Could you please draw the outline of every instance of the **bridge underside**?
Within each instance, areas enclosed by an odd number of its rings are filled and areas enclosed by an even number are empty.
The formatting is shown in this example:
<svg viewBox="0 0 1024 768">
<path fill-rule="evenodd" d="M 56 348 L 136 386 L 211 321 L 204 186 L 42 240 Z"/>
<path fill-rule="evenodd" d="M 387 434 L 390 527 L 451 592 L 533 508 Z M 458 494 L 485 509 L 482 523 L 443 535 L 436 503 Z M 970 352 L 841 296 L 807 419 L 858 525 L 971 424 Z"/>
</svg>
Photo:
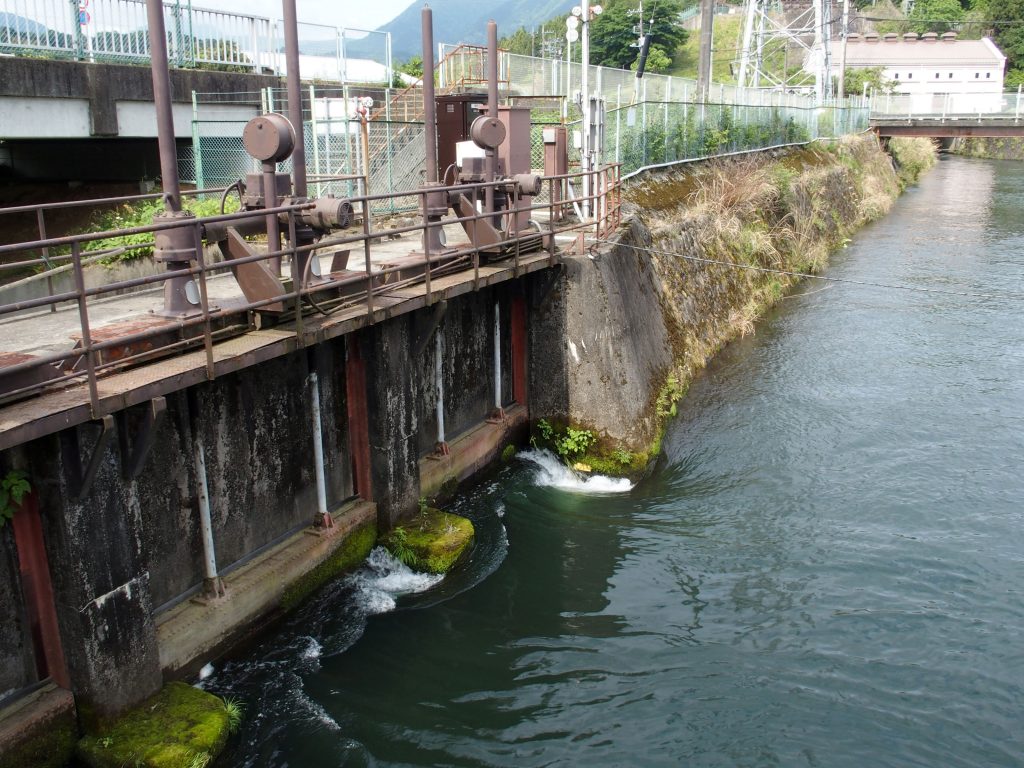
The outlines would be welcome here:
<svg viewBox="0 0 1024 768">
<path fill-rule="evenodd" d="M 947 120 L 917 120 L 890 122 L 871 120 L 871 129 L 881 137 L 919 137 L 942 138 L 975 137 L 993 138 L 1016 137 L 1024 137 L 1024 122 L 1012 122 L 994 123 L 982 121 L 953 121 Z"/>
</svg>

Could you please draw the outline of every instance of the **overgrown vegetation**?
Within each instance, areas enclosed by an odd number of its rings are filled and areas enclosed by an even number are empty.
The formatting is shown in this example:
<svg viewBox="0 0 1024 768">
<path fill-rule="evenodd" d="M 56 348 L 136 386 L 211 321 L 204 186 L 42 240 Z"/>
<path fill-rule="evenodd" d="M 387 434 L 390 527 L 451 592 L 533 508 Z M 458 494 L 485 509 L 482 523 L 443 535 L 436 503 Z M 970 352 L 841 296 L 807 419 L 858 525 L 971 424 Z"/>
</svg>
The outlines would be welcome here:
<svg viewBox="0 0 1024 768">
<path fill-rule="evenodd" d="M 434 573 L 445 573 L 453 567 L 468 549 L 474 537 L 474 527 L 468 519 L 428 507 L 419 513 L 416 519 L 404 525 L 394 527 L 382 538 L 381 543 L 394 557 L 413 569 Z"/>
<path fill-rule="evenodd" d="M 10 470 L 0 481 L 0 530 L 13 518 L 16 511 L 21 504 L 25 496 L 31 492 L 31 486 L 25 474 L 18 470 Z"/>
<path fill-rule="evenodd" d="M 233 735 L 238 733 L 244 720 L 245 706 L 239 699 L 230 696 L 224 697 L 224 707 L 228 715 L 228 725 L 229 733 Z"/>
<path fill-rule="evenodd" d="M 890 139 L 889 150 L 896 165 L 898 177 L 903 188 L 916 182 L 923 173 L 935 165 L 937 161 L 937 151 L 935 143 L 926 139 L 919 139 L 900 137 Z"/>
<path fill-rule="evenodd" d="M 590 62 L 595 65 L 627 69 L 635 68 L 639 52 L 638 33 L 635 28 L 639 20 L 639 0 L 609 0 L 603 5 L 603 13 L 595 17 L 590 27 Z M 644 8 L 644 31 L 650 35 L 651 43 L 646 70 L 653 72 L 668 70 L 680 56 L 681 47 L 689 37 L 687 31 L 676 21 L 683 10 L 684 4 L 681 0 L 661 0 Z M 562 59 L 566 58 L 566 14 L 560 14 L 534 29 L 519 28 L 500 40 L 501 47 L 515 54 Z M 582 47 L 578 44 L 571 46 L 572 61 L 580 61 Z"/>
<path fill-rule="evenodd" d="M 534 445 L 552 450 L 562 461 L 571 466 L 585 454 L 589 448 L 597 442 L 597 438 L 591 430 L 575 427 L 571 425 L 558 426 L 545 419 L 537 421 L 537 434 L 540 439 L 534 438 Z"/>
<path fill-rule="evenodd" d="M 164 211 L 164 204 L 159 200 L 129 203 L 99 213 L 90 226 L 90 231 L 97 232 L 133 228 L 152 225 L 154 216 Z M 106 264 L 131 261 L 152 256 L 154 232 L 143 233 L 112 237 L 84 243 L 84 251 L 100 251 L 113 250 L 118 251 L 100 261 Z M 219 199 L 183 198 L 183 208 L 200 218 L 221 214 Z M 237 197 L 228 196 L 225 206 L 225 213 L 233 213 L 239 209 Z"/>
<path fill-rule="evenodd" d="M 77 743 L 77 758 L 85 764 L 94 768 L 121 768 L 125 766 L 148 768 L 205 768 L 224 747 L 229 733 L 230 714 L 225 702 L 209 693 L 181 682 L 172 682 L 142 705 L 126 714 L 102 734 L 88 735 Z"/>
<path fill-rule="evenodd" d="M 730 152 L 808 141 L 811 133 L 781 108 L 756 108 L 753 116 L 742 106 L 713 104 L 701 105 L 678 104 L 651 105 L 646 109 L 634 107 L 622 110 L 614 119 L 620 130 L 620 155 L 625 167 L 629 169 Z M 831 120 L 831 111 L 822 109 L 819 120 Z M 819 124 L 819 129 L 828 132 L 828 125 Z"/>
</svg>

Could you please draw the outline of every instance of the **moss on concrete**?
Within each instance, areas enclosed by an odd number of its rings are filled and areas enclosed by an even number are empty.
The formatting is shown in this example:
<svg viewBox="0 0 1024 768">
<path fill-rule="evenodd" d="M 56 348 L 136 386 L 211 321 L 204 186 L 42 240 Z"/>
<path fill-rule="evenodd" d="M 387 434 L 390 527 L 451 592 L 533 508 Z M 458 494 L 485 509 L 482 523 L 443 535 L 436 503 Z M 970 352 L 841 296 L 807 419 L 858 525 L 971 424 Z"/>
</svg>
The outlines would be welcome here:
<svg viewBox="0 0 1024 768">
<path fill-rule="evenodd" d="M 6 768 L 60 768 L 68 763 L 74 753 L 78 733 L 72 710 L 71 716 L 58 718 L 51 722 L 46 727 L 23 741 L 8 752 L 0 751 L 0 763 Z"/>
<path fill-rule="evenodd" d="M 608 437 L 598 414 L 576 414 L 601 439 L 578 460 L 598 473 L 637 478 L 659 454 L 664 430 L 692 379 L 723 346 L 735 338 L 755 333 L 755 322 L 787 295 L 806 273 L 817 273 L 827 265 L 830 250 L 843 246 L 858 227 L 887 213 L 902 188 L 890 161 L 873 137 L 848 137 L 781 154 L 763 153 L 738 159 L 708 162 L 647 175 L 630 183 L 623 194 L 629 211 L 636 219 L 630 240 L 636 243 L 642 269 L 652 268 L 656 276 L 664 324 L 672 350 L 673 364 L 650 377 L 664 383 L 659 390 L 651 389 L 642 420 L 653 426 L 649 445 Z M 897 143 L 904 185 L 934 164 L 935 147 L 929 142 Z"/>
<path fill-rule="evenodd" d="M 198 768 L 206 766 L 224 749 L 229 733 L 229 716 L 223 701 L 214 695 L 180 682 L 172 682 L 164 687 L 159 693 L 122 717 L 108 730 L 100 734 L 87 736 L 79 741 L 76 752 L 77 758 L 91 768 Z"/>
<path fill-rule="evenodd" d="M 394 527 L 382 540 L 382 544 L 397 558 L 413 569 L 435 573 L 444 573 L 451 569 L 468 549 L 474 537 L 474 527 L 468 519 L 427 507 L 406 525 Z"/>
<path fill-rule="evenodd" d="M 368 522 L 348 534 L 344 541 L 332 555 L 288 586 L 282 598 L 282 608 L 287 611 L 292 609 L 314 592 L 335 577 L 360 565 L 366 558 L 375 545 L 377 538 L 377 530 L 375 522 Z"/>
</svg>

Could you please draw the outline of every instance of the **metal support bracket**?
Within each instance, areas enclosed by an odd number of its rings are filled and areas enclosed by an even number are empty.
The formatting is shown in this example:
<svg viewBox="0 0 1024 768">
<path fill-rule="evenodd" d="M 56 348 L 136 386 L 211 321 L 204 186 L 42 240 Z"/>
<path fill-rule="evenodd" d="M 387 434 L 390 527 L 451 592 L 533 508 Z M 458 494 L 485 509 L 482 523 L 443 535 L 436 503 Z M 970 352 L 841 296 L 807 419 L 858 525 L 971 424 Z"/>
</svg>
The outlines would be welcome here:
<svg viewBox="0 0 1024 768">
<path fill-rule="evenodd" d="M 235 228 L 229 227 L 226 232 L 226 239 L 218 243 L 247 301 L 254 303 L 283 295 L 287 293 L 282 282 L 268 267 L 262 260 L 233 266 L 230 261 L 255 255 L 255 253 Z M 263 306 L 260 311 L 282 313 L 285 309 L 283 302 L 275 302 Z"/>
<path fill-rule="evenodd" d="M 115 430 L 115 421 L 113 415 L 105 415 L 99 422 L 101 430 L 84 471 L 79 436 L 79 427 L 67 431 L 67 441 L 63 446 L 65 453 L 64 458 L 68 473 L 69 493 L 74 500 L 79 500 L 86 496 L 90 491 L 103 456 Z"/>
<path fill-rule="evenodd" d="M 121 456 L 123 477 L 128 480 L 137 478 L 151 449 L 157 432 L 166 414 L 166 400 L 162 395 L 149 400 L 143 419 L 138 425 L 134 439 L 129 441 L 127 411 L 117 413 L 119 446 Z"/>
</svg>

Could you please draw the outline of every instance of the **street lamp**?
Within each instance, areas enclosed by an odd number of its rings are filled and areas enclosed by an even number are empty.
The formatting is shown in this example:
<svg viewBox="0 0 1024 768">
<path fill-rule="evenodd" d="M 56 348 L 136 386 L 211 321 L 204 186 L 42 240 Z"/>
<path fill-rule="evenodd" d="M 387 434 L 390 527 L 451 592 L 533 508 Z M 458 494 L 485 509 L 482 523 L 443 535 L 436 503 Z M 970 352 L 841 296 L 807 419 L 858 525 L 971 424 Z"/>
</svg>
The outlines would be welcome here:
<svg viewBox="0 0 1024 768">
<path fill-rule="evenodd" d="M 591 123 L 592 119 L 589 86 L 589 22 L 604 11 L 601 5 L 590 6 L 589 0 L 583 0 L 582 4 L 572 8 L 571 15 L 566 21 L 567 28 L 566 37 L 570 44 L 577 38 L 577 26 L 582 26 L 579 36 L 581 40 L 581 95 L 583 119 L 583 126 L 581 148 L 582 152 L 583 190 L 584 194 L 583 209 L 584 218 L 590 218 L 590 194 L 591 180 L 590 173 L 593 168 L 593 157 L 591 145 Z"/>
</svg>

